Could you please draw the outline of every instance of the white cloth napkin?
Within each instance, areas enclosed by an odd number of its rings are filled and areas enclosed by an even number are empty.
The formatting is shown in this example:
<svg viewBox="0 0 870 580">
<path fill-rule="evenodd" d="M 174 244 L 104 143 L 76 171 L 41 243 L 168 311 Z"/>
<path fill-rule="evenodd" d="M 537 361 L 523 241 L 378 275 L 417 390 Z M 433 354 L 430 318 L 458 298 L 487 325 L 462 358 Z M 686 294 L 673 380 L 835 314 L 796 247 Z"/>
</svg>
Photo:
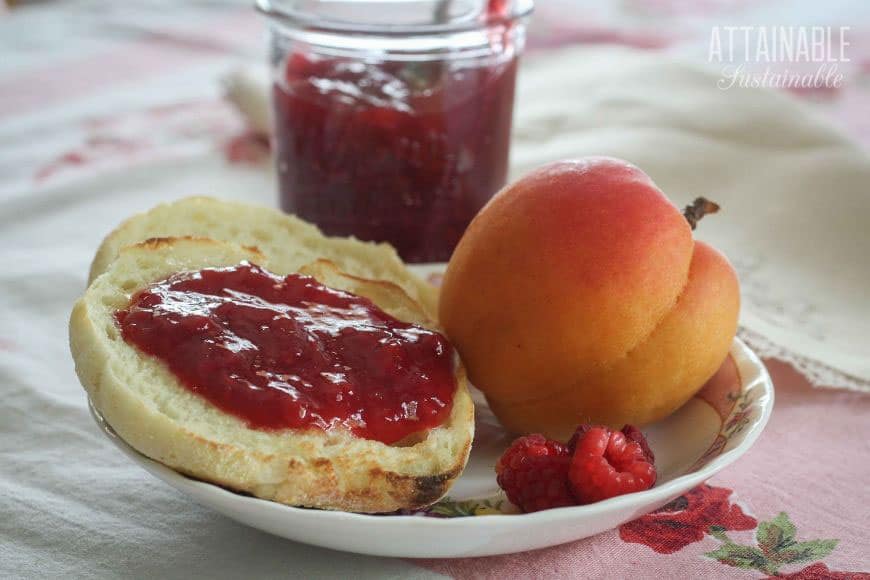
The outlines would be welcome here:
<svg viewBox="0 0 870 580">
<path fill-rule="evenodd" d="M 622 157 L 642 167 L 677 204 L 684 205 L 700 194 L 719 202 L 724 210 L 704 220 L 695 234 L 725 252 L 739 271 L 742 288 L 742 334 L 761 354 L 788 359 L 816 384 L 870 390 L 870 237 L 870 161 L 864 151 L 826 124 L 812 109 L 788 96 L 764 89 L 717 89 L 717 75 L 710 71 L 663 55 L 612 48 L 573 48 L 526 60 L 520 76 L 512 154 L 512 178 L 538 165 L 561 158 L 598 154 Z M 227 76 L 228 95 L 255 126 L 262 129 L 269 109 L 266 75 L 242 69 Z"/>
</svg>

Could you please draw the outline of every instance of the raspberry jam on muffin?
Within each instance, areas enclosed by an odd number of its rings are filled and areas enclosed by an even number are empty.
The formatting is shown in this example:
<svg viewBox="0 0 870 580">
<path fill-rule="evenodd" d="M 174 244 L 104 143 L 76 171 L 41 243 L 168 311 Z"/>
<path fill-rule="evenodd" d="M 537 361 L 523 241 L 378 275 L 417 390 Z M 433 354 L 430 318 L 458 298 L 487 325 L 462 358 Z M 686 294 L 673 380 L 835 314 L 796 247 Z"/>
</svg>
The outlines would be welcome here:
<svg viewBox="0 0 870 580">
<path fill-rule="evenodd" d="M 134 295 L 129 306 L 114 315 L 125 341 L 164 362 L 186 388 L 225 411 L 245 421 L 249 427 L 268 430 L 346 428 L 358 437 L 392 443 L 443 423 L 449 417 L 456 388 L 453 348 L 439 332 L 395 319 L 366 298 L 324 286 L 312 277 L 297 275 L 279 276 L 246 262 L 236 266 L 181 273 L 151 285 Z"/>
</svg>

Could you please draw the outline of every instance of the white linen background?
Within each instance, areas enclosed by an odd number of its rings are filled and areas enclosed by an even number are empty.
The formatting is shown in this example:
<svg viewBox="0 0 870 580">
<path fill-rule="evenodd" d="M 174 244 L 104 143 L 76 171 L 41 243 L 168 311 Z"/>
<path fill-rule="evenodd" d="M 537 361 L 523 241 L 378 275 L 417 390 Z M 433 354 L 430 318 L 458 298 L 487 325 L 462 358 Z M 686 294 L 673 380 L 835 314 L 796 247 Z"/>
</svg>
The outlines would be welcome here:
<svg viewBox="0 0 870 580">
<path fill-rule="evenodd" d="M 0 355 L 0 577 L 114 576 L 147 577 L 343 576 L 384 577 L 430 574 L 405 562 L 342 554 L 287 542 L 244 527 L 197 506 L 129 463 L 98 431 L 89 418 L 68 351 L 66 327 L 70 306 L 84 288 L 88 264 L 101 237 L 126 215 L 183 195 L 209 194 L 274 205 L 274 182 L 269 169 L 227 165 L 209 138 L 194 135 L 136 163 L 36 186 L 28 178 L 33 164 L 78 138 L 78 118 L 219 94 L 215 80 L 233 66 L 228 58 L 201 63 L 187 70 L 131 82 L 68 106 L 3 122 L 0 133 Z M 868 236 L 862 222 L 870 212 L 870 166 L 864 153 L 819 121 L 812 112 L 783 96 L 760 91 L 718 92 L 708 85 L 714 78 L 692 66 L 619 50 L 571 50 L 548 62 L 528 60 L 522 72 L 517 114 L 514 173 L 559 157 L 596 153 L 619 155 L 640 164 L 678 202 L 702 193 L 722 203 L 725 211 L 704 221 L 697 234 L 725 250 L 742 271 L 745 302 L 743 324 L 805 356 L 815 358 L 865 381 L 868 377 Z"/>
</svg>

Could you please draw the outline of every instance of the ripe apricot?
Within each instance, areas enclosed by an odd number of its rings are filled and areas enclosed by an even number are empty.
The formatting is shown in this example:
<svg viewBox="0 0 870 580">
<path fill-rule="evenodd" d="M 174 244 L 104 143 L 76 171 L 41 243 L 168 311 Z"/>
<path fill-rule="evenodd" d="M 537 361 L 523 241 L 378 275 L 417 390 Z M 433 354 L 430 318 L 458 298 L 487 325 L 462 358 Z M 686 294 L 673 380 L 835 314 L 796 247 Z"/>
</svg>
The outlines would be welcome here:
<svg viewBox="0 0 870 580">
<path fill-rule="evenodd" d="M 591 422 L 620 427 L 625 423 L 644 424 L 662 418 L 683 404 L 709 379 L 725 358 L 735 332 L 740 294 L 734 271 L 721 254 L 694 239 L 685 217 L 639 168 L 618 159 L 594 157 L 551 164 L 538 169 L 498 193 L 473 220 L 453 254 L 444 279 L 439 307 L 441 323 L 465 362 L 472 383 L 484 392 L 493 410 L 505 426 L 515 432 L 541 432 L 555 438 L 566 438 L 578 423 Z"/>
</svg>

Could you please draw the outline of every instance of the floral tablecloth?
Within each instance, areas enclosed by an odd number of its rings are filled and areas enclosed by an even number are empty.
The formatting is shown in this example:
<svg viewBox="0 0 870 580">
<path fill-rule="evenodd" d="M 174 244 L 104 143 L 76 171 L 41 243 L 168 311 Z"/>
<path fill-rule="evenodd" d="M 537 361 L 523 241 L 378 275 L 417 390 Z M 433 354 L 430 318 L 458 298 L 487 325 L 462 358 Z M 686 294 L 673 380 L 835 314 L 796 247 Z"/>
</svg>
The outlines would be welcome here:
<svg viewBox="0 0 870 580">
<path fill-rule="evenodd" d="M 66 2 L 11 10 L 0 15 L 0 196 L 0 391 L 0 577 L 314 577 L 554 577 L 624 578 L 721 577 L 870 578 L 870 541 L 867 536 L 870 513 L 870 444 L 866 435 L 870 401 L 859 376 L 856 390 L 815 388 L 795 367 L 801 362 L 787 351 L 766 360 L 777 388 L 776 408 L 765 434 L 744 458 L 715 478 L 657 512 L 594 538 L 531 553 L 466 560 L 410 561 L 343 554 L 287 542 L 241 526 L 197 506 L 127 462 L 92 425 L 68 355 L 65 327 L 70 306 L 84 288 L 87 266 L 99 239 L 124 216 L 164 200 L 200 193 L 274 204 L 275 183 L 267 164 L 268 146 L 223 99 L 219 79 L 234 68 L 262 57 L 262 23 L 249 8 L 232 2 L 154 3 Z M 828 3 L 819 7 L 789 2 L 639 0 L 589 5 L 542 0 L 529 47 L 537 59 L 565 43 L 618 44 L 693 60 L 706 60 L 710 25 L 744 21 L 806 23 L 852 24 L 855 29 L 846 85 L 838 89 L 800 94 L 826 119 L 865 144 L 870 143 L 867 37 L 859 34 L 868 12 L 863 4 Z M 776 295 L 776 286 L 753 289 L 759 295 Z M 824 372 L 812 381 L 825 384 Z"/>
</svg>

